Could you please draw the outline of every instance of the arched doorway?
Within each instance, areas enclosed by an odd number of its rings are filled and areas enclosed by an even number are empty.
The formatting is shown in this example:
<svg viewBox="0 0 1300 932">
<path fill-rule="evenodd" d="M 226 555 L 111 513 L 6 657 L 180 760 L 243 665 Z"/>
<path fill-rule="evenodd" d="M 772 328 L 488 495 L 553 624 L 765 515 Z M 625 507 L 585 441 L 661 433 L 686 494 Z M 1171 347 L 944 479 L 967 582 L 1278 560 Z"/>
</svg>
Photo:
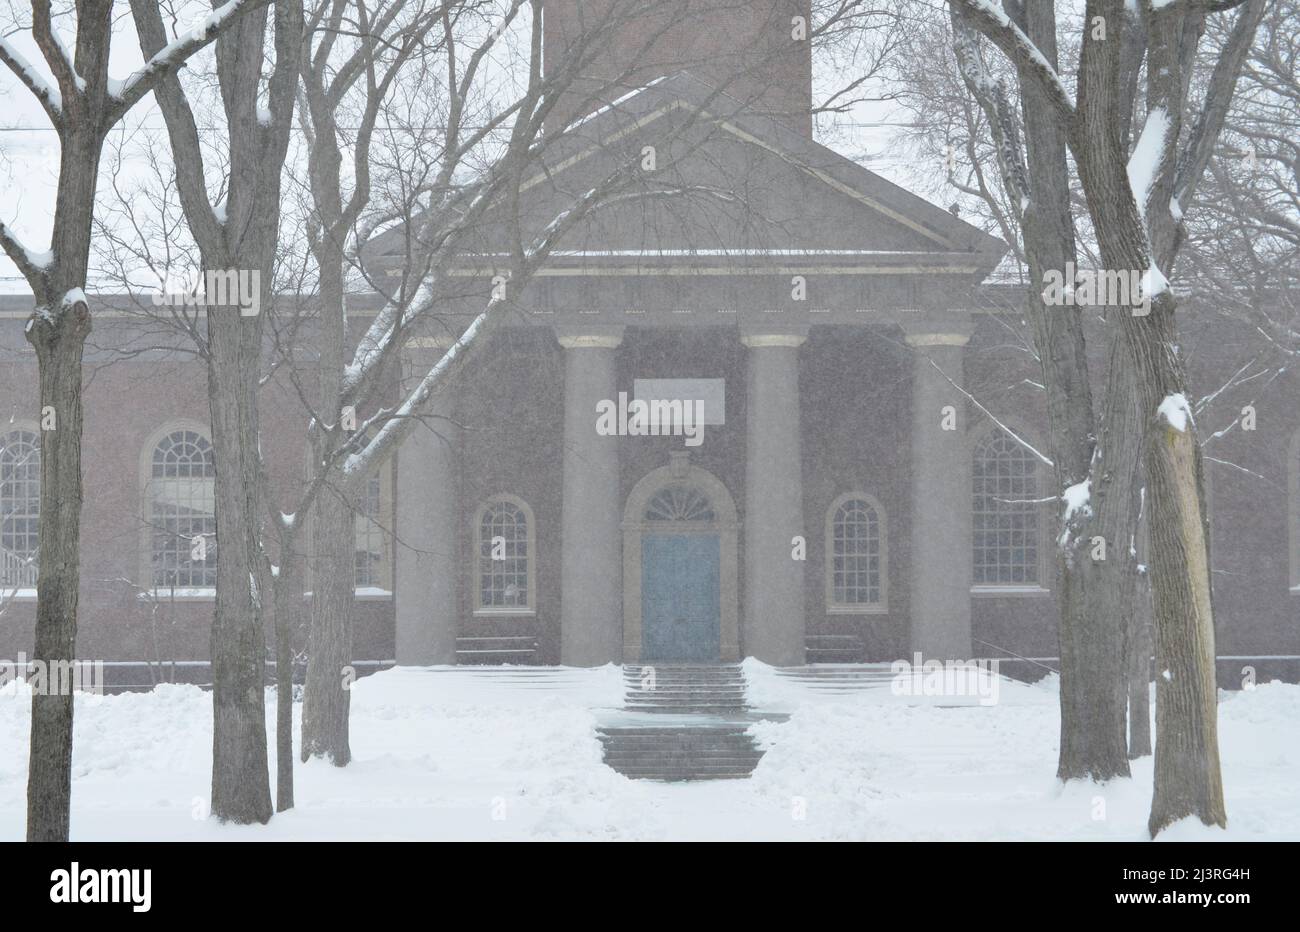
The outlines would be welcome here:
<svg viewBox="0 0 1300 932">
<path fill-rule="evenodd" d="M 706 470 L 689 464 L 685 453 L 672 453 L 670 464 L 650 472 L 637 483 L 628 497 L 624 518 L 624 662 L 704 662 L 739 660 L 737 542 L 739 529 L 734 502 L 723 483 Z"/>
</svg>

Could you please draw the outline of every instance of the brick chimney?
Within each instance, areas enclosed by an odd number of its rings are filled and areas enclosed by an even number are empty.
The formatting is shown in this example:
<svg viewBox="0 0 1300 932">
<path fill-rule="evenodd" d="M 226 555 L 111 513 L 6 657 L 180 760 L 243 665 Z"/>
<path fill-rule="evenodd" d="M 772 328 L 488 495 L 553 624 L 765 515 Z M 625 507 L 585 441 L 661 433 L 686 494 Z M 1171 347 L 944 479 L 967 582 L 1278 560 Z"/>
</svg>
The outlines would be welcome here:
<svg viewBox="0 0 1300 932">
<path fill-rule="evenodd" d="M 543 67 L 548 73 L 561 66 L 575 43 L 587 34 L 591 61 L 557 106 L 553 125 L 563 126 L 599 106 L 662 77 L 684 70 L 746 104 L 748 110 L 768 114 L 804 135 L 811 136 L 811 44 L 809 38 L 793 39 L 796 16 L 808 24 L 810 0 L 545 0 L 543 18 Z M 614 24 L 609 33 L 593 40 L 594 31 L 607 21 Z M 593 94 L 600 99 L 594 105 L 581 99 Z"/>
</svg>

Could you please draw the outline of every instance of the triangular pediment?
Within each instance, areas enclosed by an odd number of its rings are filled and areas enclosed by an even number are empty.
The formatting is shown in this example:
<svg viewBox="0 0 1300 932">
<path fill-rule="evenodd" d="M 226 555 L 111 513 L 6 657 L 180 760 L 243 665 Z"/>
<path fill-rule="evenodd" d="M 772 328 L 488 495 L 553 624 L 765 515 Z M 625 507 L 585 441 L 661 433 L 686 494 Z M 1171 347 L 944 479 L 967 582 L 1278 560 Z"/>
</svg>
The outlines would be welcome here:
<svg viewBox="0 0 1300 932">
<path fill-rule="evenodd" d="M 613 177 L 618 191 L 558 240 L 552 253 L 558 261 L 640 262 L 706 265 L 720 262 L 797 264 L 801 257 L 817 256 L 820 262 L 928 265 L 959 255 L 967 266 L 988 272 L 1006 249 L 1002 243 L 932 204 L 770 118 L 745 112 L 744 106 L 688 74 L 679 73 L 633 93 L 581 120 L 548 147 L 545 164 L 525 177 L 519 209 L 525 227 L 534 238 L 585 193 L 594 189 L 607 190 Z M 510 249 L 505 225 L 487 224 L 471 250 L 486 258 Z"/>
</svg>

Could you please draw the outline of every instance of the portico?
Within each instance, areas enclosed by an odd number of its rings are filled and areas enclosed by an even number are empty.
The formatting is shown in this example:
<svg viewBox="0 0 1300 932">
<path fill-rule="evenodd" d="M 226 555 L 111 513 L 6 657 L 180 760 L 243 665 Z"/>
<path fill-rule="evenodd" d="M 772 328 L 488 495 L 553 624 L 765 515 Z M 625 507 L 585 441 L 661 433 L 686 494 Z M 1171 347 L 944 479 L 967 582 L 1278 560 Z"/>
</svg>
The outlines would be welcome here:
<svg viewBox="0 0 1300 932">
<path fill-rule="evenodd" d="M 963 352 L 981 317 L 973 290 L 1003 254 L 1001 243 L 812 141 L 807 135 L 729 102 L 736 110 L 698 141 L 702 171 L 735 160 L 749 191 L 743 215 L 654 199 L 592 215 L 511 298 L 513 318 L 489 356 L 499 367 L 441 402 L 462 409 L 455 428 L 399 452 L 400 515 L 396 589 L 399 663 L 495 658 L 585 666 L 630 662 L 704 662 L 752 657 L 779 666 L 805 663 L 815 642 L 833 644 L 845 658 L 971 657 L 971 482 Z M 682 72 L 652 85 L 589 119 L 557 153 L 557 165 L 527 182 L 521 214 L 542 229 L 565 192 L 609 171 L 622 150 L 661 138 L 683 114 L 721 106 L 715 89 Z M 597 429 L 602 412 L 621 409 L 637 380 L 686 384 L 704 378 L 725 385 L 725 418 L 695 438 Z M 456 274 L 468 281 L 500 277 L 496 251 L 466 257 Z M 473 319 L 482 300 L 464 298 L 463 318 Z M 628 240 L 630 230 L 655 231 L 656 241 Z M 689 161 L 674 170 L 689 179 Z"/>
<path fill-rule="evenodd" d="M 695 370 L 696 377 L 725 380 L 729 409 L 744 411 L 723 426 L 706 428 L 698 450 L 679 437 L 604 436 L 597 428 L 599 404 L 628 390 L 628 360 L 654 331 L 641 327 L 559 324 L 548 327 L 562 365 L 562 441 L 559 446 L 558 575 L 547 575 L 542 553 L 524 555 L 544 569 L 534 574 L 537 590 L 558 589 L 559 663 L 583 667 L 610 663 L 737 660 L 749 656 L 778 666 L 805 663 L 809 610 L 822 596 L 821 578 L 854 555 L 820 552 L 811 573 L 808 557 L 826 535 L 826 515 L 804 495 L 805 462 L 817 463 L 822 437 L 806 438 L 801 431 L 802 382 L 817 366 L 819 325 L 741 321 L 736 327 L 710 328 L 712 339 L 739 344 L 740 369 Z M 970 471 L 964 449 L 966 404 L 960 391 L 963 350 L 973 325 L 969 313 L 949 311 L 939 314 L 901 313 L 899 325 L 862 328 L 867 337 L 907 347 L 911 406 L 909 466 L 911 496 L 906 515 L 890 502 L 892 565 L 861 571 L 882 587 L 906 587 L 910 630 L 906 647 L 930 657 L 970 657 Z M 460 447 L 463 431 L 448 406 L 445 430 L 429 431 L 402 450 L 397 473 L 405 504 L 398 514 L 397 642 L 399 663 L 456 663 L 458 639 L 470 638 L 479 619 L 525 619 L 526 611 L 463 612 L 477 600 L 456 588 L 479 585 L 484 553 L 465 554 L 464 541 L 475 537 L 473 502 L 460 496 L 458 479 L 467 470 Z M 721 477 L 705 465 L 728 434 L 728 449 L 743 450 L 743 461 Z M 439 351 L 433 340 L 408 347 L 408 365 L 417 368 Z M 860 480 L 864 494 L 885 501 L 884 483 Z M 646 470 L 645 445 L 660 449 Z"/>
</svg>

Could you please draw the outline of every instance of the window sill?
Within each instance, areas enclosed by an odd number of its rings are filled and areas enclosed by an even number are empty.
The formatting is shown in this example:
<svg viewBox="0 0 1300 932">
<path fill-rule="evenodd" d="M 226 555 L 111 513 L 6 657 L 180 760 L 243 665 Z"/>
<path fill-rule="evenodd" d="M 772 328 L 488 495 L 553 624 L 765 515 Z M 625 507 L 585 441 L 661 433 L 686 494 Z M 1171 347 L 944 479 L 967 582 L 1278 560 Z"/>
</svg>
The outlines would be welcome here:
<svg viewBox="0 0 1300 932">
<path fill-rule="evenodd" d="M 476 617 L 530 617 L 536 615 L 536 610 L 531 608 L 482 608 L 476 609 L 471 613 Z"/>
<path fill-rule="evenodd" d="M 137 597 L 142 600 L 152 600 L 166 602 L 198 602 L 215 601 L 215 588 L 207 587 L 185 588 L 178 587 L 173 589 L 169 588 L 146 590 Z"/>
<path fill-rule="evenodd" d="M 1051 590 L 1037 585 L 977 585 L 970 588 L 971 596 L 979 598 L 1011 598 L 1034 597 L 1046 597 L 1051 595 Z"/>
<path fill-rule="evenodd" d="M 393 596 L 392 591 L 377 587 L 357 587 L 355 590 L 355 597 L 357 601 L 390 601 Z"/>
<path fill-rule="evenodd" d="M 37 589 L 34 587 L 26 587 L 10 588 L 0 587 L 0 603 L 12 601 L 16 602 L 25 601 L 35 601 L 37 598 Z"/>
<path fill-rule="evenodd" d="M 885 615 L 889 613 L 887 604 L 883 605 L 827 605 L 827 614 L 838 615 Z"/>
</svg>

